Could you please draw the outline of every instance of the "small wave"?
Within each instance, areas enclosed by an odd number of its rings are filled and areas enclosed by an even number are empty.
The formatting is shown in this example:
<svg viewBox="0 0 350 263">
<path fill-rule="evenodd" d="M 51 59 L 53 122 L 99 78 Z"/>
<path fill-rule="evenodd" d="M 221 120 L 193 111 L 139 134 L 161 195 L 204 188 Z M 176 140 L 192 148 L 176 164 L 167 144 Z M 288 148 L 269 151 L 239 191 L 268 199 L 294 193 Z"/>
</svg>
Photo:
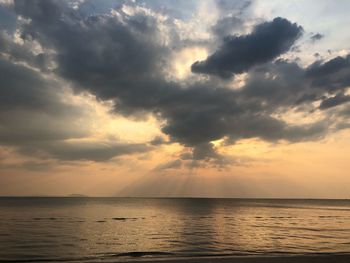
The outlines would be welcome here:
<svg viewBox="0 0 350 263">
<path fill-rule="evenodd" d="M 89 262 L 93 260 L 102 260 L 100 259 L 102 258 L 93 256 L 79 257 L 46 257 L 48 258 L 40 256 L 42 255 L 38 255 L 31 258 L 21 259 L 23 258 L 12 259 L 8 259 L 4 260 L 1 258 L 0 257 L 0 262 L 17 263 L 26 263 L 49 262 Z"/>
<path fill-rule="evenodd" d="M 60 218 L 53 217 L 43 218 L 35 217 L 37 218 L 34 218 L 32 219 L 37 221 L 40 220 L 57 220 Z"/>
<path fill-rule="evenodd" d="M 62 221 L 70 223 L 80 223 L 85 222 L 85 220 L 77 218 L 66 218 L 50 217 L 35 217 L 31 219 L 34 221 Z M 22 220 L 19 222 L 27 222 L 27 220 Z M 18 219 L 17 221 L 19 221 Z"/>
<path fill-rule="evenodd" d="M 302 227 L 286 226 L 268 225 L 250 225 L 257 228 L 265 228 L 278 229 L 295 231 L 296 230 L 308 231 L 317 232 L 323 232 L 328 231 L 339 232 L 350 231 L 350 229 L 348 228 L 338 228 L 340 229 L 334 228 L 318 228 Z"/>
<path fill-rule="evenodd" d="M 139 218 L 131 218 L 119 217 L 115 217 L 111 219 L 113 220 L 120 221 L 132 220 L 136 220 Z"/>
<path fill-rule="evenodd" d="M 321 215 L 317 217 L 322 218 L 345 218 L 343 216 L 339 216 L 331 215 L 327 216 L 325 215 Z"/>
<path fill-rule="evenodd" d="M 117 257 L 137 257 L 158 256 L 170 256 L 175 254 L 168 252 L 153 251 L 147 252 L 139 251 L 135 251 L 133 252 L 128 252 L 120 253 L 112 255 L 110 256 Z"/>
</svg>

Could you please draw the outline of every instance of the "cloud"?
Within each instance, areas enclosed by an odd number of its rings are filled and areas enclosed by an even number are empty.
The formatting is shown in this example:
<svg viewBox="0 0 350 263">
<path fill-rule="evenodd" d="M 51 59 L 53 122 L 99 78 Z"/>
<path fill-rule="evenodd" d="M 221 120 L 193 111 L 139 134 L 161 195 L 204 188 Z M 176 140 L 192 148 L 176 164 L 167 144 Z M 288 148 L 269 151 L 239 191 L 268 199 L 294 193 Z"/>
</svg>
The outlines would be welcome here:
<svg viewBox="0 0 350 263">
<path fill-rule="evenodd" d="M 319 88 L 326 90 L 330 92 L 335 92 L 339 90 L 342 90 L 346 88 L 350 85 L 350 55 L 343 57 L 339 56 L 322 63 L 322 61 L 317 61 L 308 67 L 305 74 L 312 83 L 312 87 Z"/>
<path fill-rule="evenodd" d="M 299 66 L 296 62 L 284 60 L 277 60 L 277 61 L 258 66 L 251 70 L 249 76 L 247 77 L 245 86 L 241 92 L 247 104 L 251 100 L 251 104 L 255 104 L 258 109 L 262 110 L 261 103 L 264 103 L 264 110 L 273 111 L 280 107 L 291 107 L 296 101 L 300 101 L 301 98 L 304 98 L 305 94 L 309 95 L 308 85 L 305 81 L 305 70 Z"/>
<path fill-rule="evenodd" d="M 251 1 L 235 1 L 217 0 L 216 3 L 219 13 L 219 18 L 215 25 L 213 25 L 211 29 L 214 35 L 220 39 L 225 37 L 234 33 L 241 32 L 245 27 L 246 20 L 244 12 L 248 10 L 252 3 Z"/>
<path fill-rule="evenodd" d="M 323 100 L 320 105 L 320 109 L 326 109 L 334 107 L 345 103 L 350 101 L 350 96 L 345 95 L 340 93 L 335 96 L 331 97 L 328 98 Z"/>
<path fill-rule="evenodd" d="M 195 76 L 189 81 L 178 82 L 170 79 L 175 44 L 186 43 L 187 39 L 182 40 L 174 19 L 169 15 L 160 14 L 149 8 L 132 3 L 122 3 L 111 10 L 105 6 L 89 15 L 84 4 L 73 8 L 65 1 L 28 1 L 15 1 L 14 9 L 26 22 L 17 24 L 20 41 L 14 41 L 9 34 L 0 35 L 1 47 L 0 69 L 7 74 L 0 74 L 0 83 L 8 83 L 1 86 L 0 109 L 0 140 L 2 144 L 12 145 L 25 154 L 37 153 L 47 157 L 65 160 L 83 160 L 106 161 L 118 156 L 146 152 L 161 144 L 168 143 L 179 143 L 189 149 L 187 155 L 180 158 L 181 166 L 208 163 L 218 167 L 228 164 L 234 164 L 235 160 L 219 153 L 212 142 L 221 139 L 233 142 L 247 138 L 257 138 L 273 142 L 284 140 L 291 142 L 320 139 L 329 131 L 330 117 L 307 124 L 292 124 L 278 116 L 294 109 L 301 110 L 308 103 L 324 99 L 327 91 L 344 89 L 348 82 L 349 58 L 340 57 L 327 62 L 319 61 L 305 68 L 294 61 L 277 58 L 289 51 L 303 32 L 302 27 L 283 18 L 279 18 L 256 25 L 250 34 L 226 37 L 221 47 L 204 61 L 193 63 L 192 68 L 193 72 L 216 75 L 224 78 L 202 78 Z M 71 86 L 78 96 L 84 93 L 92 94 L 99 100 L 113 103 L 113 112 L 136 119 L 152 114 L 161 122 L 161 130 L 170 140 L 165 141 L 159 137 L 150 142 L 151 146 L 146 143 L 138 144 L 106 141 L 104 140 L 86 142 L 91 130 L 86 123 L 85 107 L 74 105 L 62 99 L 63 86 Z M 230 89 L 226 78 L 242 72 L 247 74 L 241 89 Z M 223 34 L 235 19 L 231 16 L 232 21 L 218 20 L 217 27 L 223 26 L 216 34 Z M 175 161 L 164 165 L 164 169 L 175 168 L 180 162 Z M 317 110 L 317 106 L 307 105 L 307 111 Z M 221 1 L 224 7 L 229 1 Z"/>
<path fill-rule="evenodd" d="M 323 35 L 319 33 L 315 33 L 317 34 L 313 34 L 310 38 L 312 42 L 315 42 L 320 40 L 324 38 L 324 35 Z"/>
<path fill-rule="evenodd" d="M 129 15 L 121 9 L 113 13 L 84 17 L 79 16 L 79 12 L 71 10 L 60 1 L 48 1 L 28 2 L 16 1 L 15 6 L 18 13 L 31 19 L 31 23 L 23 28 L 22 35 L 32 37 L 48 48 L 53 48 L 56 54 L 55 61 L 57 65 L 55 72 L 64 78 L 74 82 L 77 89 L 82 88 L 87 89 L 102 99 L 114 99 L 118 96 L 118 104 L 125 111 L 134 111 L 138 108 L 144 108 L 155 103 L 148 95 L 158 93 L 158 97 L 164 93 L 164 80 L 160 78 L 164 70 L 168 49 L 162 43 L 162 35 L 157 22 L 157 17 L 149 15 L 143 9 L 135 11 L 135 15 Z"/>
<path fill-rule="evenodd" d="M 27 172 L 29 171 L 38 172 L 47 172 L 54 169 L 55 167 L 55 163 L 50 161 L 40 160 L 42 161 L 25 161 L 18 163 L 0 163 L 0 170 L 19 170 L 17 169 L 23 170 Z"/>
<path fill-rule="evenodd" d="M 229 35 L 232 34 L 232 31 L 236 30 L 241 28 L 244 22 L 241 18 L 234 16 L 230 16 L 232 17 L 226 17 L 219 20 L 217 22 L 212 28 L 213 33 L 219 37 L 224 37 Z"/>
<path fill-rule="evenodd" d="M 168 144 L 170 143 L 161 136 L 157 136 L 151 140 L 150 143 L 151 145 L 156 146 L 162 145 L 164 144 Z"/>
<path fill-rule="evenodd" d="M 205 60 L 195 62 L 192 66 L 192 72 L 197 73 L 211 74 L 226 78 L 236 74 L 245 72 L 255 65 L 268 62 L 289 50 L 295 42 L 301 35 L 303 30 L 302 27 L 283 18 L 278 17 L 272 21 L 258 24 L 250 34 L 241 36 L 229 36 L 224 39 L 224 42 L 220 48 Z"/>
<path fill-rule="evenodd" d="M 324 75 L 328 75 L 333 74 L 345 68 L 349 67 L 350 63 L 349 65 L 350 56 L 345 57 L 345 58 L 339 56 L 337 57 L 332 59 L 323 63 L 323 64 L 318 61 L 313 64 L 308 68 L 307 72 L 308 76 L 314 77 L 318 77 Z"/>
<path fill-rule="evenodd" d="M 16 26 L 15 27 L 16 20 L 16 16 L 12 10 L 12 4 L 13 4 L 11 0 L 4 0 L 0 1 L 0 27 L 5 31 L 12 32 L 15 30 Z"/>
<path fill-rule="evenodd" d="M 30 67 L 37 68 L 45 72 L 49 66 L 50 68 L 49 59 L 50 59 L 48 54 L 37 52 L 32 51 L 39 47 L 32 42 L 28 41 L 21 44 L 15 42 L 13 35 L 9 35 L 6 31 L 0 31 L 0 52 L 7 55 L 5 56 L 13 62 L 20 62 L 24 63 Z"/>
<path fill-rule="evenodd" d="M 74 142 L 65 141 L 63 142 L 45 142 L 33 144 L 28 144 L 21 148 L 21 152 L 41 155 L 43 157 L 51 158 L 55 158 L 61 160 L 72 161 L 83 160 L 94 161 L 98 162 L 107 161 L 113 158 L 123 155 L 128 155 L 138 153 L 143 153 L 149 151 L 150 147 L 145 144 L 120 143 L 102 142 L 103 141 L 93 142 L 76 141 Z"/>
<path fill-rule="evenodd" d="M 163 164 L 158 165 L 154 170 L 155 171 L 161 171 L 171 169 L 178 169 L 182 167 L 182 161 L 178 159 L 177 160 L 173 160 L 165 163 Z"/>
<path fill-rule="evenodd" d="M 87 142 L 71 141 L 71 139 L 78 139 L 88 137 L 91 132 L 88 118 L 90 117 L 81 106 L 68 103 L 63 101 L 59 94 L 63 91 L 55 81 L 50 81 L 42 77 L 35 71 L 24 66 L 11 63 L 0 59 L 0 69 L 3 74 L 0 75 L 0 83 L 6 83 L 2 87 L 0 99 L 1 104 L 0 109 L 0 144 L 15 147 L 20 153 L 31 156 L 39 156 L 43 158 L 51 158 L 70 161 L 79 160 L 106 161 L 118 156 L 149 151 L 150 147 L 145 144 L 99 142 Z"/>
<path fill-rule="evenodd" d="M 241 13 L 250 6 L 251 6 L 252 2 L 253 1 L 247 0 L 248 1 L 236 0 L 215 0 L 216 4 L 221 14 L 226 15 L 227 13 L 230 14 L 239 14 Z"/>
<path fill-rule="evenodd" d="M 31 141 L 58 140 L 83 137 L 90 132 L 86 130 L 86 126 L 82 126 L 77 120 L 83 117 L 85 113 L 83 109 L 76 105 L 64 102 L 61 96 L 64 92 L 58 82 L 44 78 L 34 70 L 20 64 L 16 64 L 5 59 L 0 58 L 0 81 L 1 85 L 0 108 L 0 142 L 7 144 L 24 144 Z"/>
<path fill-rule="evenodd" d="M 62 91 L 58 83 L 44 78 L 34 70 L 0 57 L 0 69 L 2 73 L 0 76 L 0 83 L 4 83 L 1 89 L 2 96 L 0 96 L 0 106 L 3 110 L 21 108 L 21 109 L 40 110 L 45 110 L 54 113 L 61 112 L 67 110 L 63 107 L 58 91 Z"/>
<path fill-rule="evenodd" d="M 15 42 L 12 36 L 1 31 L 0 36 L 0 72 L 1 93 L 0 100 L 0 144 L 15 147 L 18 152 L 31 156 L 39 156 L 45 158 L 51 158 L 70 161 L 79 160 L 106 161 L 118 156 L 149 151 L 150 147 L 145 144 L 121 143 L 115 143 L 99 141 L 92 143 L 72 142 L 71 139 L 79 139 L 89 137 L 91 133 L 91 124 L 92 110 L 87 104 L 73 102 L 71 91 L 67 88 L 68 84 L 46 71 L 41 71 L 42 66 L 33 62 L 37 56 L 30 49 L 31 45 L 28 41 L 21 44 Z"/>
</svg>

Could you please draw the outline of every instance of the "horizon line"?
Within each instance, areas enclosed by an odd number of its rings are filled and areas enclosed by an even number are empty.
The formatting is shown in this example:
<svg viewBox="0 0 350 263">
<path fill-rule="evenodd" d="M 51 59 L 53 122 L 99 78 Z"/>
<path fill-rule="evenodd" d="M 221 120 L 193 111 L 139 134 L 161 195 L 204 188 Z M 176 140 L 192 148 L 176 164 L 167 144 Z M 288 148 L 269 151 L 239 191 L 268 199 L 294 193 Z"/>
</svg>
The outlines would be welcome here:
<svg viewBox="0 0 350 263">
<path fill-rule="evenodd" d="M 326 198 L 304 197 L 216 197 L 194 196 L 92 196 L 84 195 L 80 196 L 60 195 L 0 195 L 0 198 L 119 198 L 142 199 L 226 199 L 249 200 L 258 200 L 256 199 L 265 200 L 350 200 L 350 198 Z"/>
</svg>

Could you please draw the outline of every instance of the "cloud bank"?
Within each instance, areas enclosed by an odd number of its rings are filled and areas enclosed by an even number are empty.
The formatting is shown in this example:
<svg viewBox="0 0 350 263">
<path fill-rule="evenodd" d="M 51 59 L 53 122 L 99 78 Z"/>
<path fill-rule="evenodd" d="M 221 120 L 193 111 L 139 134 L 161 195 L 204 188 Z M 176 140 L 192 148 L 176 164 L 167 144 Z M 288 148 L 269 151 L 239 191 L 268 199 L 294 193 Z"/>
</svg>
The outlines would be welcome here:
<svg viewBox="0 0 350 263">
<path fill-rule="evenodd" d="M 177 143 L 188 149 L 187 153 L 168 163 L 158 166 L 158 170 L 180 168 L 185 161 L 189 166 L 203 161 L 218 167 L 236 162 L 220 153 L 212 141 L 222 140 L 227 144 L 232 144 L 241 139 L 258 138 L 275 143 L 282 140 L 295 142 L 319 139 L 329 133 L 347 126 L 347 118 L 338 116 L 338 112 L 345 112 L 349 98 L 346 92 L 350 82 L 350 56 L 345 56 L 315 61 L 304 67 L 288 56 L 294 52 L 292 48 L 303 35 L 303 26 L 281 17 L 268 21 L 257 21 L 250 32 L 237 35 L 229 35 L 229 27 L 245 23 L 243 16 L 228 16 L 221 19 L 207 30 L 216 37 L 193 42 L 185 32 L 186 17 L 183 22 L 174 10 L 160 10 L 153 6 L 136 2 L 125 2 L 90 13 L 86 11 L 89 2 L 60 1 L 48 0 L 40 1 L 17 1 L 6 7 L 11 19 L 16 18 L 16 30 L 4 29 L 0 36 L 0 78 L 1 89 L 0 104 L 0 144 L 14 147 L 24 154 L 36 153 L 61 160 L 79 160 L 106 161 L 118 156 L 147 152 L 164 144 Z M 99 101 L 112 101 L 114 113 L 137 119 L 151 114 L 162 123 L 161 131 L 169 140 L 156 139 L 148 143 L 128 143 L 104 140 L 89 142 L 82 140 L 90 134 L 91 129 L 84 121 L 88 116 L 85 108 L 64 99 L 68 89 L 74 94 L 90 93 Z M 191 67 L 193 73 L 187 82 L 168 77 L 173 75 L 174 52 L 184 47 L 195 47 L 200 44 L 213 51 L 205 60 L 194 62 Z M 323 117 L 307 123 L 293 123 L 280 116 L 295 111 L 311 114 L 316 111 L 323 111 Z M 240 73 L 246 75 L 243 85 L 237 89 L 229 86 Z M 248 2 L 242 6 L 231 6 L 240 14 L 252 3 Z M 217 1 L 218 8 L 225 6 L 225 1 Z M 217 47 L 217 37 L 223 38 Z"/>
</svg>

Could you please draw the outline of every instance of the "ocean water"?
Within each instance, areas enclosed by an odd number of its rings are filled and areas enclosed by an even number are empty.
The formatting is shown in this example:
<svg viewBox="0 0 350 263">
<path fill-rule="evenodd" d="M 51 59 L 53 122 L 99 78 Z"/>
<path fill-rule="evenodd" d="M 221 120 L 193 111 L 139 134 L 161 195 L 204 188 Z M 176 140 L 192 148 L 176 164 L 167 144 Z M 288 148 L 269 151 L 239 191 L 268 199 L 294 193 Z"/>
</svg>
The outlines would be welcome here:
<svg viewBox="0 0 350 263">
<path fill-rule="evenodd" d="M 131 198 L 0 198 L 0 261 L 28 262 L 49 261 L 88 261 L 110 262 L 150 258 L 206 256 L 254 255 L 326 253 L 350 253 L 350 200 L 274 200 L 252 199 L 153 199 Z"/>
</svg>

